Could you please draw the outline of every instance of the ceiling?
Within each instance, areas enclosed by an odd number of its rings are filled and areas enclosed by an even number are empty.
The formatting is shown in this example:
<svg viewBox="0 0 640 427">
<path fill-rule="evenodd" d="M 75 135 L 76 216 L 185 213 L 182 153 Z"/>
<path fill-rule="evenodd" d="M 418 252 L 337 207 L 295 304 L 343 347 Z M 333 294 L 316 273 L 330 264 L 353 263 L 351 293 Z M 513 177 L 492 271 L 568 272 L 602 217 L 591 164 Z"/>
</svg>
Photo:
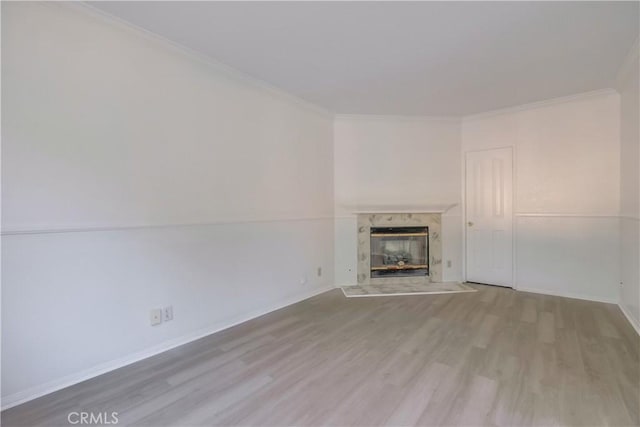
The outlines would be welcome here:
<svg viewBox="0 0 640 427">
<path fill-rule="evenodd" d="M 116 1 L 112 2 L 91 2 L 92 6 L 210 57 L 254 77 L 336 113 L 449 116 L 461 116 L 614 86 L 616 74 L 639 32 L 639 2 L 256 2 Z"/>
</svg>

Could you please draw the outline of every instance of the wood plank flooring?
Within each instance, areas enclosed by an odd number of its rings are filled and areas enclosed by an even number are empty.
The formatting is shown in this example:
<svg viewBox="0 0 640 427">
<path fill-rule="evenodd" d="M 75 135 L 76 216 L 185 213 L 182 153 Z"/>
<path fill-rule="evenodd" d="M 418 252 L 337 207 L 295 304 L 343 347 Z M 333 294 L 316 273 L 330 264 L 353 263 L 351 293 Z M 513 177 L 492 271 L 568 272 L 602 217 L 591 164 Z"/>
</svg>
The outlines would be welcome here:
<svg viewBox="0 0 640 427">
<path fill-rule="evenodd" d="M 3 412 L 2 426 L 68 425 L 67 415 L 71 412 L 118 412 L 119 425 L 163 426 L 202 425 L 346 425 L 371 426 L 375 425 L 598 426 L 640 425 L 640 339 L 615 305 L 518 292 L 502 288 L 474 285 L 480 292 L 438 295 L 402 296 L 345 299 L 339 288 L 211 336 Z"/>
</svg>

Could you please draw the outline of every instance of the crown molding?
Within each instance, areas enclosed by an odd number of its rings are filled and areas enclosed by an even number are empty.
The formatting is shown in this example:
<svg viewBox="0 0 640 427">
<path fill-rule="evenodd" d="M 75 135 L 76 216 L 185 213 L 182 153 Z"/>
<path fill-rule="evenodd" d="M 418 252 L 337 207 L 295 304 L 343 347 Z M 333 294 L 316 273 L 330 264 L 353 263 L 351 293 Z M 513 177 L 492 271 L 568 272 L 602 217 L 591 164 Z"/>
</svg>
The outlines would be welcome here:
<svg viewBox="0 0 640 427">
<path fill-rule="evenodd" d="M 616 88 L 620 91 L 625 84 L 632 75 L 634 68 L 636 69 L 636 78 L 639 72 L 637 68 L 638 64 L 640 61 L 640 37 L 635 40 L 635 41 L 628 52 L 618 71 L 616 79 Z"/>
<path fill-rule="evenodd" d="M 566 103 L 574 101 L 615 94 L 619 94 L 614 88 L 606 88 L 606 89 L 602 89 L 549 99 L 536 102 L 518 105 L 516 106 L 493 110 L 463 117 L 462 121 L 463 123 L 496 116 L 513 113 Z"/>
<path fill-rule="evenodd" d="M 82 1 L 78 2 L 44 2 L 45 5 L 52 7 L 65 7 L 71 9 L 100 20 L 106 24 L 142 37 L 186 58 L 200 63 L 206 66 L 215 73 L 234 81 L 251 87 L 271 95 L 277 98 L 302 107 L 330 119 L 334 119 L 334 113 L 327 109 L 304 99 L 298 97 L 271 84 L 256 78 L 228 65 L 214 59 L 209 56 L 189 48 L 164 37 L 156 33 L 136 25 L 106 12 L 93 6 L 88 2 Z"/>
<path fill-rule="evenodd" d="M 392 115 L 346 114 L 337 114 L 333 117 L 335 121 L 389 121 L 416 122 L 445 122 L 460 123 L 462 118 L 457 116 L 431 116 L 409 115 Z"/>
</svg>

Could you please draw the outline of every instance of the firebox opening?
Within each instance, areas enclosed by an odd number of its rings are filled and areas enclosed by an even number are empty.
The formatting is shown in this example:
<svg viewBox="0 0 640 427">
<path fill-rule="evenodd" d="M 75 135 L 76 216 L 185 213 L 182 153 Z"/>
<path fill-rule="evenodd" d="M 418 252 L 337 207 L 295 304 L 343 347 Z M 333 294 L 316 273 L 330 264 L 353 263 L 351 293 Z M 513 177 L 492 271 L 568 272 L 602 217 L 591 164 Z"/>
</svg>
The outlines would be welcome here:
<svg viewBox="0 0 640 427">
<path fill-rule="evenodd" d="M 370 241 L 371 253 L 371 277 L 406 277 L 429 276 L 428 227 L 371 227 Z"/>
</svg>

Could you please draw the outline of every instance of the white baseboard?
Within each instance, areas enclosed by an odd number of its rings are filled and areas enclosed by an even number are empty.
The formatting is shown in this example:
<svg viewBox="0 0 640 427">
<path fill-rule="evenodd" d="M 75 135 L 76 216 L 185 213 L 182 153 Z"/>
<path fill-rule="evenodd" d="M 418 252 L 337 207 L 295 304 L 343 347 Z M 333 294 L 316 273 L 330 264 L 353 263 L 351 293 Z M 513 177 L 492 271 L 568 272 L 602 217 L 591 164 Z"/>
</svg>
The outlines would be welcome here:
<svg viewBox="0 0 640 427">
<path fill-rule="evenodd" d="M 634 329 L 635 329 L 636 333 L 640 336 L 640 319 L 636 319 L 623 304 L 619 303 L 618 304 L 618 305 L 620 309 Z"/>
<path fill-rule="evenodd" d="M 596 297 L 591 295 L 577 293 L 567 292 L 561 292 L 543 289 L 531 288 L 523 287 L 519 286 L 515 289 L 518 291 L 534 293 L 539 294 L 556 296 L 577 299 L 599 302 L 614 304 L 618 304 L 617 298 Z"/>
<path fill-rule="evenodd" d="M 48 382 L 13 394 L 2 398 L 1 409 L 4 410 L 27 402 L 62 389 L 95 377 L 153 356 L 204 337 L 269 313 L 328 291 L 334 289 L 334 286 L 326 286 L 321 288 L 307 291 L 288 298 L 268 308 L 260 310 L 229 320 L 223 324 L 219 323 L 183 336 L 167 341 L 139 352 L 98 365 L 83 371 Z"/>
</svg>

